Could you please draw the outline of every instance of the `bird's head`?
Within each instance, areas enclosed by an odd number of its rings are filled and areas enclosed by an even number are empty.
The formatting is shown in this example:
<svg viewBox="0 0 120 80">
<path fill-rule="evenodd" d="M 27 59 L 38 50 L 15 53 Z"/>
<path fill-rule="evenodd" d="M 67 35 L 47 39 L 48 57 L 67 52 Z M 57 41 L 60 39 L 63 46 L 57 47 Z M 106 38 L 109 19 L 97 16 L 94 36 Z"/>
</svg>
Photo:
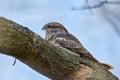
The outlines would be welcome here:
<svg viewBox="0 0 120 80">
<path fill-rule="evenodd" d="M 68 32 L 66 28 L 61 24 L 57 22 L 51 22 L 49 23 L 48 23 L 45 25 L 44 26 L 42 29 L 43 30 L 45 30 L 46 34 L 50 32 L 57 32 L 61 31 Z"/>
</svg>

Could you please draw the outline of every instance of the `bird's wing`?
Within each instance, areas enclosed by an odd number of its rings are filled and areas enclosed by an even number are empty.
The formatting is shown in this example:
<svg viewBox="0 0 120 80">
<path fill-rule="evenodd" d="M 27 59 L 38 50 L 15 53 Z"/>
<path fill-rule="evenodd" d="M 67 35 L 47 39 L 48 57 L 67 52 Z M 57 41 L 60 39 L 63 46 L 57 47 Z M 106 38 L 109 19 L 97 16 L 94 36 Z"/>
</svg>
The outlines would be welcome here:
<svg viewBox="0 0 120 80">
<path fill-rule="evenodd" d="M 82 57 L 86 57 L 93 60 L 94 61 L 98 61 L 86 50 L 78 40 L 79 39 L 76 39 L 73 35 L 68 33 L 69 34 L 58 34 L 53 38 L 51 39 L 54 39 L 54 42 L 65 48 L 67 48 L 69 50 L 78 54 Z"/>
<path fill-rule="evenodd" d="M 57 34 L 57 35 L 53 37 L 48 41 L 53 41 L 53 42 L 58 44 L 63 47 L 67 49 L 80 55 L 81 57 L 90 59 L 91 60 L 95 62 L 96 62 L 104 67 L 104 68 L 109 69 L 113 69 L 113 67 L 111 65 L 103 63 L 100 62 L 91 55 L 82 45 L 78 40 L 79 39 L 77 39 L 71 34 Z"/>
</svg>

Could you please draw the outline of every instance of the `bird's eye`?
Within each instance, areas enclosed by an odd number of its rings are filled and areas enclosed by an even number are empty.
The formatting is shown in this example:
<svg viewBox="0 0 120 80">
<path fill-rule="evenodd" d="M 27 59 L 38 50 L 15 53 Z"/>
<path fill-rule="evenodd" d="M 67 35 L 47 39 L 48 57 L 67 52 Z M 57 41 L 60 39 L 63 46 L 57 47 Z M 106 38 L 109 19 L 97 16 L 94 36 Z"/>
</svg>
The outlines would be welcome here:
<svg viewBox="0 0 120 80">
<path fill-rule="evenodd" d="M 50 25 L 47 25 L 47 27 L 50 27 Z"/>
</svg>

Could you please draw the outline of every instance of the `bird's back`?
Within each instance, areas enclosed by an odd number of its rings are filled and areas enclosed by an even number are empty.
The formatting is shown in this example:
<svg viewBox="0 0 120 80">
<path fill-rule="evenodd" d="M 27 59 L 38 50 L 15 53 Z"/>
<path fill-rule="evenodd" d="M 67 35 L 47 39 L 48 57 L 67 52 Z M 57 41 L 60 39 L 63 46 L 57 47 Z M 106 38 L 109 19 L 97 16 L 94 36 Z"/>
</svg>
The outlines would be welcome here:
<svg viewBox="0 0 120 80">
<path fill-rule="evenodd" d="M 103 65 L 106 69 L 110 69 L 113 67 L 107 64 L 101 63 L 90 54 L 83 46 L 78 40 L 78 39 L 75 38 L 72 34 L 68 33 L 56 33 L 56 34 L 51 36 L 48 40 L 49 41 L 53 43 L 54 45 L 54 43 L 59 45 L 67 49 L 80 55 L 80 57 L 86 58 L 95 62 L 100 63 L 98 64 Z"/>
</svg>

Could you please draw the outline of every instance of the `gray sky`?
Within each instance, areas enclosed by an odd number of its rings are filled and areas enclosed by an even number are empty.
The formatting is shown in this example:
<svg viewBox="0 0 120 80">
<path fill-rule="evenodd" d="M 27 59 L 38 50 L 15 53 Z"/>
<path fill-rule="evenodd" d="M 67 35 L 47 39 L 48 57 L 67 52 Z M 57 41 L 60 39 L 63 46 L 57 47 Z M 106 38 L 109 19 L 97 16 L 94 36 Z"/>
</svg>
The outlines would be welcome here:
<svg viewBox="0 0 120 80">
<path fill-rule="evenodd" d="M 44 33 L 41 29 L 46 23 L 56 21 L 54 22 L 59 22 L 65 26 L 68 30 L 68 31 L 74 35 L 80 40 L 84 47 L 85 47 L 90 51 L 92 55 L 100 61 L 106 63 L 110 64 L 114 66 L 114 70 L 111 70 L 111 72 L 118 76 L 120 79 L 120 58 L 120 38 L 116 33 L 112 26 L 106 18 L 106 15 L 102 15 L 105 13 L 107 14 L 107 12 L 111 10 L 111 14 L 119 15 L 117 14 L 120 12 L 112 12 L 113 9 L 116 9 L 116 7 L 114 8 L 113 6 L 109 6 L 110 8 L 108 9 L 105 5 L 102 9 L 92 10 L 93 11 L 87 10 L 71 10 L 71 8 L 72 6 L 81 7 L 84 5 L 84 0 L 28 0 L 1 0 L 0 7 L 0 16 L 2 16 L 12 20 L 22 25 L 27 27 L 44 38 Z M 14 59 L 14 58 L 1 54 L 0 55 L 0 76 L 1 74 L 0 80 L 50 80 L 44 76 L 41 75 L 24 64 L 19 61 L 14 65 L 16 66 L 12 66 Z M 110 14 L 110 19 L 116 18 L 113 16 L 112 18 Z M 103 11 L 103 9 L 107 9 L 106 10 Z M 97 0 L 93 0 L 91 1 L 95 1 Z M 119 25 L 119 23 L 116 24 Z"/>
</svg>

